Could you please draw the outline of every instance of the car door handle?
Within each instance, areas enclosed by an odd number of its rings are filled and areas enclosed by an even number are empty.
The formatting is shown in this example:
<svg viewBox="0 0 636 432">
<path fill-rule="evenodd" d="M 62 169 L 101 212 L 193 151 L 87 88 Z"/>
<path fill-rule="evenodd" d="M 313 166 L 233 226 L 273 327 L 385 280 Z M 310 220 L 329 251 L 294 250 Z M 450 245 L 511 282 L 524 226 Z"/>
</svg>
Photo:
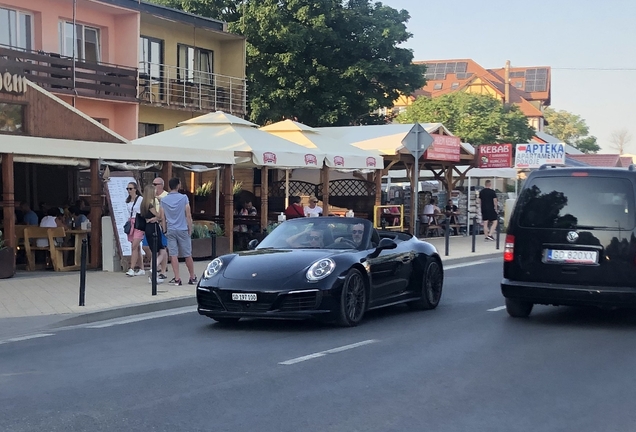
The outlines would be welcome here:
<svg viewBox="0 0 636 432">
<path fill-rule="evenodd" d="M 410 260 L 410 257 L 406 256 L 408 257 L 404 257 L 400 260 L 404 263 L 406 263 L 410 262 L 411 258 Z"/>
</svg>

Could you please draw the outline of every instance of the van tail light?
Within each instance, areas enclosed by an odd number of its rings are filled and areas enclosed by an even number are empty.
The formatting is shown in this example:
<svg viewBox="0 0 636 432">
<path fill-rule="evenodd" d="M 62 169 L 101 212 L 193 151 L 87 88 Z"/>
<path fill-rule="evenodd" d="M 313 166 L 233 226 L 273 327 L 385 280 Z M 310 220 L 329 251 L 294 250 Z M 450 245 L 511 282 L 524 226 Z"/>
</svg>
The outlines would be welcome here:
<svg viewBox="0 0 636 432">
<path fill-rule="evenodd" d="M 514 235 L 507 234 L 505 239 L 504 252 L 504 262 L 512 262 L 514 259 L 514 239 L 515 241 Z"/>
</svg>

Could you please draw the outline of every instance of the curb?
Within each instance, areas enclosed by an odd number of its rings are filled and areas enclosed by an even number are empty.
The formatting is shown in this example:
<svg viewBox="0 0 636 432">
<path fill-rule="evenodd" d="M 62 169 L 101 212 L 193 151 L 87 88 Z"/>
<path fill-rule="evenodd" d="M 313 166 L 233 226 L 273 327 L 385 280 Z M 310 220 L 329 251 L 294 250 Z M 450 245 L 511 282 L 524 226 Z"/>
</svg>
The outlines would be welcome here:
<svg viewBox="0 0 636 432">
<path fill-rule="evenodd" d="M 190 296 L 155 302 L 134 305 L 115 308 L 78 315 L 58 322 L 47 327 L 49 328 L 58 328 L 102 321 L 129 316 L 155 312 L 165 310 L 197 305 L 196 296 Z"/>
<path fill-rule="evenodd" d="M 121 307 L 82 314 L 66 319 L 50 325 L 47 327 L 52 329 L 91 323 L 113 319 L 165 310 L 197 305 L 196 295 L 167 300 Z M 503 252 L 465 257 L 444 259 L 444 255 L 440 255 L 443 265 L 450 265 L 459 264 L 496 258 L 500 258 Z"/>
<path fill-rule="evenodd" d="M 444 254 L 439 254 L 443 265 L 453 265 L 467 263 L 475 261 L 479 261 L 499 258 L 503 258 L 503 250 L 498 252 L 494 253 L 463 257 L 459 258 L 447 258 L 446 260 Z"/>
</svg>

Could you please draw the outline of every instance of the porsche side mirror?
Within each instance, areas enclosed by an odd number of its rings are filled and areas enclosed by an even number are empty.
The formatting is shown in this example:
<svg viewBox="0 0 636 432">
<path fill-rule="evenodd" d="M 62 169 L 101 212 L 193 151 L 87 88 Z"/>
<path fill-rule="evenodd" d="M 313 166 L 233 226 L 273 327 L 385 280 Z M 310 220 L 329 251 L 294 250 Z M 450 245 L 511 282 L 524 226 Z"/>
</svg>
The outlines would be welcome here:
<svg viewBox="0 0 636 432">
<path fill-rule="evenodd" d="M 377 250 L 383 250 L 394 249 L 397 247 L 397 243 L 391 239 L 387 238 L 382 238 L 380 241 L 378 247 L 377 245 Z"/>
<path fill-rule="evenodd" d="M 248 249 L 250 250 L 254 250 L 258 244 L 259 243 L 257 239 L 252 239 L 248 244 Z"/>
</svg>

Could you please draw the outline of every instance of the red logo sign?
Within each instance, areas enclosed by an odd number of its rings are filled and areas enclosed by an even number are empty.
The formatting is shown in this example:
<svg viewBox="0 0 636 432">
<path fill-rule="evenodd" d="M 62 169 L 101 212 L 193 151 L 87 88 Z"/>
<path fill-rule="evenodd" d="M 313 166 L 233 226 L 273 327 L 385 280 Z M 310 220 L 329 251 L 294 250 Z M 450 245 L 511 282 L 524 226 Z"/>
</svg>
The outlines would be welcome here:
<svg viewBox="0 0 636 432">
<path fill-rule="evenodd" d="M 478 146 L 478 164 L 479 168 L 510 168 L 512 165 L 512 144 L 489 144 L 487 145 L 483 144 Z"/>
<path fill-rule="evenodd" d="M 311 154 L 306 154 L 304 157 L 305 163 L 306 165 L 310 165 L 310 164 L 318 166 L 317 165 L 317 158 L 315 155 Z"/>
<path fill-rule="evenodd" d="M 334 165 L 337 166 L 344 166 L 344 158 L 341 156 L 334 156 Z"/>
<path fill-rule="evenodd" d="M 460 138 L 452 136 L 433 134 L 431 134 L 434 140 L 432 145 L 427 150 L 425 153 L 424 158 L 430 160 L 449 161 L 460 162 L 461 141 Z"/>
<path fill-rule="evenodd" d="M 369 167 L 376 167 L 376 159 L 373 157 L 367 157 L 366 160 L 366 166 Z"/>
<path fill-rule="evenodd" d="M 265 164 L 268 163 L 274 163 L 274 165 L 277 161 L 277 157 L 275 153 L 271 152 L 264 152 L 263 155 L 263 161 Z"/>
</svg>

